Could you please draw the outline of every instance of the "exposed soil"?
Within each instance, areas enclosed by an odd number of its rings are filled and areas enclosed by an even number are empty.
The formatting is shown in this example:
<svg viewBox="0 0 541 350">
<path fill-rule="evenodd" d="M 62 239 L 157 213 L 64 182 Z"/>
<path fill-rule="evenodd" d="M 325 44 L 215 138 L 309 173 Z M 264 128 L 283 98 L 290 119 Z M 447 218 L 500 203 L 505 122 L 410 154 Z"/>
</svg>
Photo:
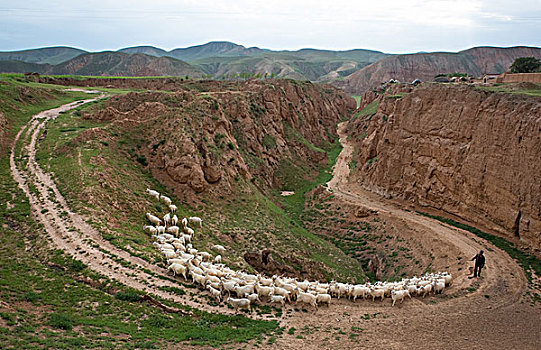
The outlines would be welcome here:
<svg viewBox="0 0 541 350">
<path fill-rule="evenodd" d="M 388 299 L 383 302 L 334 300 L 329 307 L 295 311 L 296 305 L 288 306 L 283 309 L 281 324 L 287 330 L 269 348 L 281 349 L 362 348 L 388 348 L 397 349 L 423 346 L 433 348 L 471 348 L 538 349 L 541 345 L 539 330 L 541 311 L 538 305 L 530 306 L 523 295 L 528 289 L 528 283 L 521 268 L 506 253 L 470 233 L 447 226 L 403 209 L 397 204 L 366 192 L 356 185 L 348 183 L 348 164 L 353 147 L 347 142 L 344 130 L 348 125 L 341 123 L 338 131 L 344 148 L 337 161 L 333 178 L 328 185 L 336 197 L 348 204 L 376 211 L 381 218 L 400 227 L 403 237 L 422 245 L 436 257 L 432 266 L 433 270 L 450 270 L 456 278 L 443 295 L 412 299 L 392 308 Z M 49 175 L 40 168 L 35 158 L 40 132 L 46 123 L 61 112 L 76 107 L 76 102 L 35 115 L 19 132 L 14 142 L 10 159 L 11 174 L 29 199 L 34 217 L 43 224 L 53 245 L 85 263 L 91 269 L 128 286 L 202 310 L 230 314 L 231 310 L 202 303 L 189 296 L 181 296 L 161 291 L 160 286 L 179 286 L 172 281 L 160 279 L 156 275 L 166 275 L 166 271 L 111 245 L 80 215 L 71 211 Z M 485 249 L 488 267 L 481 279 L 467 279 L 466 269 L 459 271 L 458 257 L 471 258 L 478 249 Z M 28 154 L 28 166 L 24 167 L 15 157 L 15 146 L 25 131 L 30 137 L 22 152 Z M 286 332 L 292 327 L 297 328 L 293 335 Z M 178 344 L 178 348 L 186 348 L 184 344 Z M 254 348 L 262 346 L 253 343 Z"/>
</svg>

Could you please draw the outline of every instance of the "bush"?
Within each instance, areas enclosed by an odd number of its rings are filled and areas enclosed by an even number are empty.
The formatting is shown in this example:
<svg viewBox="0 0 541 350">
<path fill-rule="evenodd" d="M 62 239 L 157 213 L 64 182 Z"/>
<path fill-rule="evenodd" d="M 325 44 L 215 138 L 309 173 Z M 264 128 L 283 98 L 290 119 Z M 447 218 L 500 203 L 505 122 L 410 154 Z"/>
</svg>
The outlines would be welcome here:
<svg viewBox="0 0 541 350">
<path fill-rule="evenodd" d="M 132 290 L 128 290 L 126 291 L 122 291 L 118 292 L 115 296 L 116 299 L 126 301 L 133 302 L 137 302 L 140 300 L 140 296 L 136 291 Z"/>
<path fill-rule="evenodd" d="M 55 313 L 50 316 L 49 321 L 49 325 L 50 325 L 55 328 L 66 330 L 72 330 L 73 321 L 69 315 L 67 315 L 59 313 Z"/>
<path fill-rule="evenodd" d="M 267 134 L 263 137 L 263 138 L 262 142 L 264 147 L 267 149 L 273 149 L 277 147 L 276 139 L 274 136 Z"/>
<path fill-rule="evenodd" d="M 80 261 L 76 259 L 72 259 L 70 267 L 71 270 L 75 272 L 79 272 L 83 270 L 86 266 L 85 264 Z"/>
<path fill-rule="evenodd" d="M 32 291 L 25 293 L 23 297 L 26 301 L 34 303 L 36 301 L 40 298 L 39 294 L 36 293 Z"/>
<path fill-rule="evenodd" d="M 140 155 L 139 157 L 138 155 L 136 159 L 137 161 L 138 162 L 144 166 L 147 166 L 148 164 L 147 160 L 145 155 Z"/>
</svg>

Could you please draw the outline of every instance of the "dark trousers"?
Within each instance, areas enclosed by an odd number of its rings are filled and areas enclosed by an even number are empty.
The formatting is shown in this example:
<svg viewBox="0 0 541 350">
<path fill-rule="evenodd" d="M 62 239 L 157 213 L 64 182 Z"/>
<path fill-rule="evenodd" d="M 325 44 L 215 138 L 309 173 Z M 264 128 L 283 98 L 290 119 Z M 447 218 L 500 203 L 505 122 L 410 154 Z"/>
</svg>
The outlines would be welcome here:
<svg viewBox="0 0 541 350">
<path fill-rule="evenodd" d="M 474 277 L 480 277 L 481 275 L 481 271 L 482 267 L 475 265 L 474 272 Z"/>
</svg>

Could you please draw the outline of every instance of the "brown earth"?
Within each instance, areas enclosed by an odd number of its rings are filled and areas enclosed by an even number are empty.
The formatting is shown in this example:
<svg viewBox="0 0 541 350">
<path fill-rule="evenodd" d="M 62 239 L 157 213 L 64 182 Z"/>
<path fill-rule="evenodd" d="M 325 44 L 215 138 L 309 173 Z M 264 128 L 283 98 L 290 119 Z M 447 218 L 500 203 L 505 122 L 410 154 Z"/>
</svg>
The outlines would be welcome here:
<svg viewBox="0 0 541 350">
<path fill-rule="evenodd" d="M 338 82 L 334 85 L 342 87 L 346 92 L 354 94 L 361 94 L 391 79 L 396 79 L 402 82 L 411 82 L 416 79 L 424 81 L 432 81 L 437 74 L 464 73 L 477 77 L 487 74 L 502 73 L 508 70 L 515 59 L 519 57 L 534 57 L 541 58 L 541 49 L 533 47 L 515 47 L 507 48 L 479 47 L 455 53 L 424 53 L 390 56 L 365 67 L 346 77 L 344 82 Z"/>
<path fill-rule="evenodd" d="M 357 169 L 352 178 L 364 188 L 389 198 L 398 197 L 420 206 L 434 208 L 500 233 L 539 254 L 541 247 L 541 142 L 539 135 L 541 128 L 541 104 L 539 98 L 526 96 L 486 92 L 471 88 L 436 84 L 424 84 L 401 96 L 392 91 L 379 97 L 378 111 L 375 115 L 357 119 L 348 126 L 348 133 L 354 143 Z"/>
</svg>

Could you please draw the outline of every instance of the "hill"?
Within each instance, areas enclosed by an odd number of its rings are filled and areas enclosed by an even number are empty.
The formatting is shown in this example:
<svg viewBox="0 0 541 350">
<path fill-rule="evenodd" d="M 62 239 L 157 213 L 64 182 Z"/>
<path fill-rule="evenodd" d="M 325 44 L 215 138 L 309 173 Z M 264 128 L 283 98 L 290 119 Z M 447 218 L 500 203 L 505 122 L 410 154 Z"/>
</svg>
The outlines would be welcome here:
<svg viewBox="0 0 541 350">
<path fill-rule="evenodd" d="M 201 77 L 202 73 L 197 69 L 186 63 L 177 59 L 169 57 L 157 57 L 144 54 L 130 54 L 118 52 L 102 52 L 100 53 L 89 53 L 80 55 L 68 61 L 56 65 L 42 64 L 35 64 L 17 61 L 0 61 L 0 72 L 12 72 L 19 73 L 31 71 L 43 74 L 70 75 L 109 76 L 180 76 Z"/>
<path fill-rule="evenodd" d="M 20 61 L 29 63 L 50 64 L 52 65 L 67 61 L 81 54 L 87 53 L 87 51 L 70 47 L 47 47 L 49 48 L 44 48 L 6 52 L 0 52 L 0 61 L 10 60 L 11 61 Z"/>
<path fill-rule="evenodd" d="M 81 55 L 71 60 L 54 66 L 51 71 L 52 74 L 94 75 L 101 76 L 181 76 L 188 75 L 192 77 L 202 76 L 200 72 L 185 62 L 169 57 L 155 57 L 143 54 L 130 54 L 115 52 L 104 52 Z"/>
<path fill-rule="evenodd" d="M 116 51 L 119 52 L 130 54 L 146 54 L 146 55 L 159 57 L 164 56 L 172 56 L 166 51 L 162 49 L 151 46 L 137 46 L 133 47 L 125 48 Z"/>
<path fill-rule="evenodd" d="M 507 70 L 514 60 L 519 57 L 532 56 L 541 58 L 541 49 L 532 47 L 514 47 L 508 48 L 486 47 L 478 47 L 455 53 L 448 53 L 444 52 L 411 54 L 391 56 L 363 68 L 346 77 L 343 82 L 335 83 L 350 93 L 359 94 L 392 78 L 405 82 L 410 82 L 418 78 L 424 81 L 432 81 L 435 75 L 458 72 L 478 76 L 488 73 L 502 73 Z"/>
</svg>

